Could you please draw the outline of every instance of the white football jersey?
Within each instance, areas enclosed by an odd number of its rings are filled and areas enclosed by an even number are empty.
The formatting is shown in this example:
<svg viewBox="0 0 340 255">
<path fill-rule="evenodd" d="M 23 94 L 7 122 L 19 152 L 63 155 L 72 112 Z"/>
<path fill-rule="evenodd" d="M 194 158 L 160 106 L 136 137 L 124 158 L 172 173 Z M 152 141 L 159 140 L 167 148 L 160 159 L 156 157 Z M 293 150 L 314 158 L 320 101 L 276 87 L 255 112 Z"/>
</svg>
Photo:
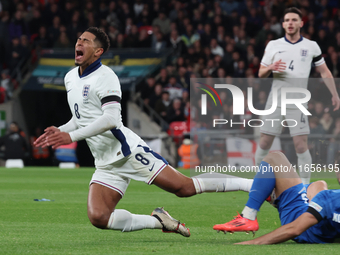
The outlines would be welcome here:
<svg viewBox="0 0 340 255">
<path fill-rule="evenodd" d="M 278 106 L 280 106 L 281 98 L 280 88 L 285 87 L 298 87 L 307 89 L 310 72 L 312 62 L 316 66 L 320 66 L 325 62 L 322 56 L 321 50 L 317 43 L 301 36 L 301 37 L 296 43 L 292 43 L 286 39 L 286 37 L 271 41 L 267 44 L 264 55 L 261 61 L 261 65 L 268 66 L 280 60 L 286 64 L 286 68 L 283 72 L 273 71 L 273 79 L 272 88 L 267 101 L 267 107 L 270 107 L 272 103 L 272 92 L 274 88 L 278 88 Z M 304 94 L 298 93 L 287 93 L 287 98 L 301 98 L 305 97 Z M 286 105 L 290 108 L 295 105 Z"/>
<path fill-rule="evenodd" d="M 121 110 L 120 102 L 122 94 L 119 80 L 116 74 L 109 67 L 102 65 L 99 59 L 88 67 L 84 72 L 82 76 L 79 76 L 78 67 L 74 68 L 66 74 L 64 81 L 67 92 L 67 97 L 70 109 L 76 121 L 78 128 L 85 127 L 90 124 L 103 115 L 103 109 L 109 105 L 116 104 Z M 141 138 L 122 124 L 115 128 L 104 133 L 85 139 L 95 159 L 95 163 L 96 167 L 110 164 L 120 159 L 129 155 L 137 146 Z"/>
</svg>

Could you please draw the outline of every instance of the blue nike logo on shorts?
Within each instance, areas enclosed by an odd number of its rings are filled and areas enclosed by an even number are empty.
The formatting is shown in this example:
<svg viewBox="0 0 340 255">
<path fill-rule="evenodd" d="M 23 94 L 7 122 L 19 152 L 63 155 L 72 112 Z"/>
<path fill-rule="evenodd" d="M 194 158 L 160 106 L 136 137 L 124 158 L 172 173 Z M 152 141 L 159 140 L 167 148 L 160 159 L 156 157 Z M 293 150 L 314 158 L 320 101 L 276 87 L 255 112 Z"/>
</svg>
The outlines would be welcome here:
<svg viewBox="0 0 340 255">
<path fill-rule="evenodd" d="M 150 173 L 153 169 L 154 167 L 155 162 L 150 170 L 149 168 Z"/>
</svg>

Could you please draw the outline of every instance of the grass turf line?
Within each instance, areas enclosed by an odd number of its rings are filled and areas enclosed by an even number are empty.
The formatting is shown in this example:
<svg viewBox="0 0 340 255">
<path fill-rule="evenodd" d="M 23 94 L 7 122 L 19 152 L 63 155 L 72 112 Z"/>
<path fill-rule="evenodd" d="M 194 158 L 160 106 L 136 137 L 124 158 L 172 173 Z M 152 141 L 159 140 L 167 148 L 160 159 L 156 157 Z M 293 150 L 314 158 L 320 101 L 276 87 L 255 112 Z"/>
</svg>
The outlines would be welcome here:
<svg viewBox="0 0 340 255">
<path fill-rule="evenodd" d="M 297 244 L 291 240 L 281 245 L 263 246 L 242 246 L 230 245 L 236 242 L 252 239 L 252 234 L 248 235 L 244 233 L 227 234 L 217 233 L 211 228 L 215 224 L 230 221 L 237 211 L 241 211 L 247 199 L 247 192 L 237 192 L 201 194 L 190 198 L 179 198 L 154 186 L 149 186 L 143 183 L 132 181 L 124 197 L 120 202 L 117 207 L 139 214 L 150 214 L 155 207 L 162 206 L 174 217 L 186 223 L 192 233 L 191 237 L 187 238 L 174 234 L 166 234 L 158 230 L 145 230 L 127 233 L 122 233 L 118 231 L 100 230 L 92 226 L 87 218 L 86 205 L 89 181 L 94 170 L 93 168 L 68 169 L 28 167 L 24 169 L 10 169 L 0 168 L 0 254 L 148 254 L 152 252 L 166 254 L 220 254 L 285 254 L 300 253 L 329 254 L 338 252 L 339 244 L 317 245 Z M 266 202 L 258 215 L 260 229 L 255 236 L 262 235 L 277 228 L 280 224 L 277 211 Z M 336 179 L 325 179 L 331 188 L 339 188 Z M 35 198 L 44 198 L 56 200 L 53 202 L 34 202 Z"/>
</svg>

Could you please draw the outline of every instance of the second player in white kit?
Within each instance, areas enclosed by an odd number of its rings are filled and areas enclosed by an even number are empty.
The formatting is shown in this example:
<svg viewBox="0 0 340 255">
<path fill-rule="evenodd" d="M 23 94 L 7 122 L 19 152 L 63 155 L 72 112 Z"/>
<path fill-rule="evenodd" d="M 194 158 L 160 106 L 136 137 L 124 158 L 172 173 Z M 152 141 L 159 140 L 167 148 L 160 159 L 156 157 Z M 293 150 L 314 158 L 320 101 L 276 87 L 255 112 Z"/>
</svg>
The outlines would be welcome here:
<svg viewBox="0 0 340 255">
<path fill-rule="evenodd" d="M 278 107 L 280 104 L 280 89 L 284 87 L 307 88 L 312 62 L 314 64 L 332 95 L 332 102 L 334 110 L 338 110 L 340 106 L 340 100 L 335 85 L 333 77 L 326 65 L 319 46 L 315 42 L 302 37 L 300 33 L 300 29 L 303 25 L 302 16 L 301 11 L 294 7 L 285 10 L 284 19 L 282 25 L 285 31 L 285 37 L 276 40 L 270 41 L 266 47 L 259 71 L 259 78 L 266 78 L 273 72 L 273 80 L 272 89 L 266 105 L 267 110 L 272 105 L 274 88 L 278 88 Z M 296 127 L 290 127 L 290 133 L 292 137 L 298 160 L 298 165 L 302 166 L 300 176 L 304 184 L 309 183 L 310 179 L 310 172 L 304 170 L 308 169 L 312 161 L 307 142 L 309 132 L 308 118 L 294 105 L 288 103 L 286 116 L 281 116 L 281 108 L 277 107 L 273 114 L 264 116 L 267 119 L 279 119 L 277 120 L 290 119 L 295 120 L 294 123 L 289 123 L 289 126 L 293 126 L 296 122 Z M 275 137 L 281 133 L 282 128 L 281 121 L 267 121 L 261 128 L 261 137 L 255 155 L 255 161 L 258 166 L 261 161 L 267 155 Z M 287 98 L 301 98 L 305 96 L 300 93 L 287 93 Z"/>
<path fill-rule="evenodd" d="M 325 63 L 323 56 L 322 58 L 321 50 L 317 43 L 301 36 L 297 42 L 293 43 L 289 41 L 286 37 L 271 41 L 267 45 L 264 55 L 261 62 L 262 65 L 267 67 L 273 63 L 279 61 L 286 63 L 286 68 L 283 72 L 273 71 L 273 77 L 272 88 L 268 97 L 266 105 L 266 109 L 270 108 L 273 102 L 273 93 L 274 89 L 277 89 L 277 94 L 278 106 L 273 114 L 264 116 L 267 119 L 292 119 L 297 122 L 297 126 L 290 125 L 290 132 L 291 136 L 306 134 L 309 134 L 308 116 L 304 115 L 294 104 L 287 104 L 287 116 L 281 116 L 281 88 L 286 87 L 295 87 L 307 89 L 309 76 L 312 62 L 315 66 L 319 66 Z M 272 135 L 280 135 L 282 128 L 281 122 L 275 121 L 273 126 L 270 122 L 265 122 L 266 124 L 261 128 L 261 132 Z M 298 98 L 303 95 L 295 93 L 288 93 L 287 98 Z"/>
</svg>

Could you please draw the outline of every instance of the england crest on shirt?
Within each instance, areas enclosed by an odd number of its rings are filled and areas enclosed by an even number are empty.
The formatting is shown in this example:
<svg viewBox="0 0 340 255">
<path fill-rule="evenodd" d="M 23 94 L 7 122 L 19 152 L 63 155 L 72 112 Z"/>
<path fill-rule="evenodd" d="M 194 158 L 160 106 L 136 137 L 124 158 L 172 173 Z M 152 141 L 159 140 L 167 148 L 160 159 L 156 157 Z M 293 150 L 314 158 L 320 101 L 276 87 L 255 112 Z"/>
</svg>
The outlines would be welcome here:
<svg viewBox="0 0 340 255">
<path fill-rule="evenodd" d="M 86 104 L 88 103 L 88 99 L 89 93 L 90 85 L 84 85 L 82 93 L 83 97 L 83 103 Z"/>
<path fill-rule="evenodd" d="M 90 85 L 84 85 L 83 89 L 83 93 L 82 93 L 84 98 L 87 98 L 89 94 Z"/>
<path fill-rule="evenodd" d="M 308 50 L 306 49 L 301 49 L 301 55 L 302 57 L 306 57 L 308 52 Z"/>
<path fill-rule="evenodd" d="M 302 62 L 305 62 L 307 54 L 308 54 L 308 50 L 306 49 L 301 49 L 300 54 L 302 58 L 301 59 Z"/>
</svg>

